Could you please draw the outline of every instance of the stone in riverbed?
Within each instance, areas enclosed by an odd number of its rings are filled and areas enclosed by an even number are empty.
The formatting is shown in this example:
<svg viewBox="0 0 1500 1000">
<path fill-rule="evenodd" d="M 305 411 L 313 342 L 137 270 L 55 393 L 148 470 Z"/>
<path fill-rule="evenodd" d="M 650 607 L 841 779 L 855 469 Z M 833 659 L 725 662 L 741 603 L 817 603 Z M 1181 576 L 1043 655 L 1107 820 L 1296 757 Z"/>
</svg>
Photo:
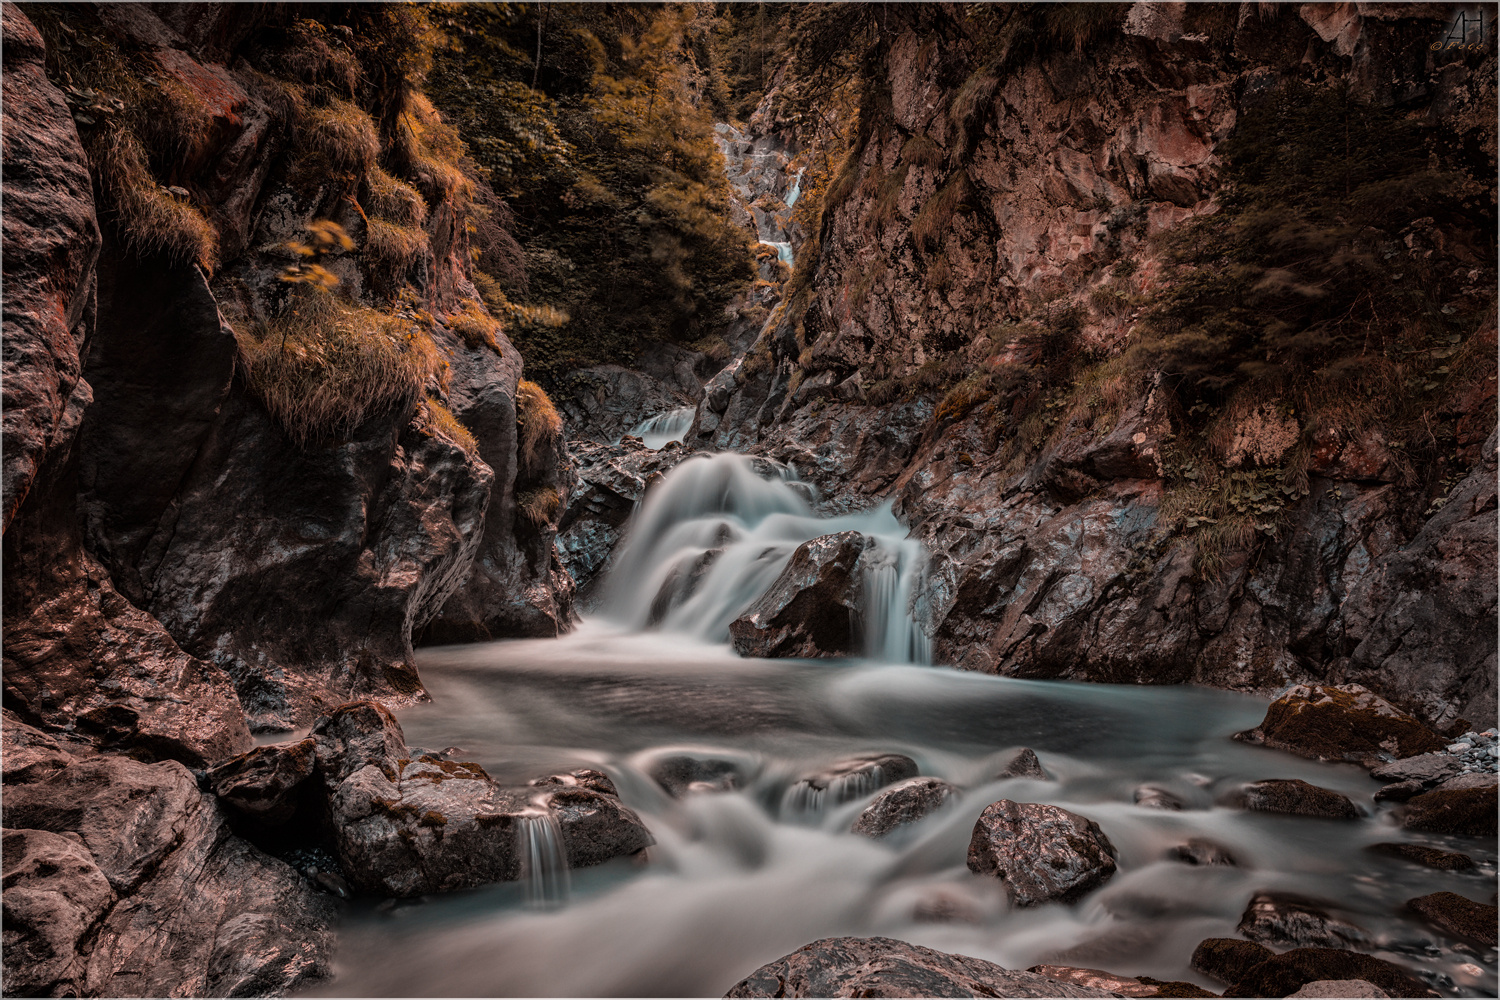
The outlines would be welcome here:
<svg viewBox="0 0 1500 1000">
<path fill-rule="evenodd" d="M 1309 983 L 1331 980 L 1360 980 L 1371 983 L 1393 997 L 1424 997 L 1437 995 L 1402 967 L 1371 956 L 1347 950 L 1323 948 L 1300 948 L 1271 957 L 1249 970 L 1224 993 L 1224 997 L 1286 997 Z"/>
<path fill-rule="evenodd" d="M 1426 867 L 1442 870 L 1468 870 L 1474 868 L 1474 861 L 1467 855 L 1412 843 L 1383 842 L 1368 846 L 1365 850 L 1401 858 Z"/>
<path fill-rule="evenodd" d="M 1252 897 L 1236 929 L 1246 938 L 1263 944 L 1284 947 L 1298 947 L 1315 946 L 1340 948 L 1364 942 L 1368 937 L 1359 927 L 1330 915 L 1319 902 L 1287 893 L 1261 892 Z"/>
<path fill-rule="evenodd" d="M 1274 956 L 1275 952 L 1261 944 L 1241 939 L 1209 938 L 1199 943 L 1190 959 L 1190 968 L 1227 985 L 1238 982 L 1257 966 Z"/>
<path fill-rule="evenodd" d="M 1316 759 L 1364 761 L 1386 752 L 1401 759 L 1443 749 L 1445 741 L 1424 724 L 1357 683 L 1339 686 L 1300 684 L 1292 687 L 1269 706 L 1264 720 L 1257 728 L 1235 735 L 1237 739 Z"/>
<path fill-rule="evenodd" d="M 958 954 L 949 954 L 887 938 L 841 938 L 820 939 L 756 970 L 729 990 L 725 997 L 907 997 L 911 996 L 1027 998 L 1032 997 L 1108 997 L 1114 995 L 1106 990 L 1065 983 L 1029 972 L 1012 971 L 985 961 Z"/>
<path fill-rule="evenodd" d="M 1157 987 L 1143 984 L 1139 979 L 1117 975 L 1096 969 L 1057 965 L 1037 965 L 1029 967 L 1027 971 L 1059 982 L 1103 990 L 1119 996 L 1130 997 L 1148 997 L 1157 995 Z"/>
<path fill-rule="evenodd" d="M 1016 778 L 1028 778 L 1038 780 L 1053 780 L 1042 767 L 1036 754 L 1031 748 L 1022 748 L 999 772 L 996 776 L 996 780 L 1002 780 Z"/>
<path fill-rule="evenodd" d="M 1172 848 L 1168 853 L 1169 857 L 1192 865 L 1207 866 L 1234 866 L 1238 863 L 1228 850 L 1208 840 L 1200 838 L 1191 838 L 1186 843 Z"/>
<path fill-rule="evenodd" d="M 1000 800 L 988 806 L 976 821 L 968 851 L 967 864 L 972 872 L 1002 878 L 1016 906 L 1030 906 L 1052 901 L 1072 902 L 1110 879 L 1116 870 L 1113 846 L 1095 822 L 1056 806 Z"/>
<path fill-rule="evenodd" d="M 857 565 L 872 540 L 859 532 L 849 531 L 818 537 L 800 545 L 772 586 L 729 626 L 733 645 L 740 655 L 758 657 L 835 657 L 859 653 L 860 638 L 855 623 L 862 607 L 863 588 Z"/>
<path fill-rule="evenodd" d="M 1135 804 L 1144 808 L 1172 811 L 1180 811 L 1183 807 L 1183 801 L 1172 792 L 1159 786 L 1149 785 L 1143 785 L 1135 790 L 1133 797 Z"/>
<path fill-rule="evenodd" d="M 1296 992 L 1288 996 L 1295 998 L 1384 998 L 1390 995 L 1365 980 L 1321 980 L 1306 984 Z"/>
<path fill-rule="evenodd" d="M 741 786 L 743 779 L 738 764 L 728 760 L 696 757 L 683 753 L 658 760 L 651 769 L 651 777 L 674 798 L 680 798 L 688 794 L 702 792 L 731 791 Z"/>
<path fill-rule="evenodd" d="M 804 776 L 787 791 L 785 801 L 795 812 L 814 812 L 855 799 L 892 783 L 916 776 L 919 768 L 911 758 L 898 754 L 880 754 L 852 758 Z"/>
<path fill-rule="evenodd" d="M 1415 780 L 1430 784 L 1440 781 L 1459 773 L 1462 767 L 1461 763 L 1455 756 L 1440 752 L 1429 752 L 1417 756 L 1382 764 L 1371 769 L 1370 773 L 1373 778 L 1389 782 L 1401 782 Z"/>
<path fill-rule="evenodd" d="M 916 777 L 892 785 L 879 794 L 860 814 L 851 827 L 852 833 L 878 839 L 886 836 L 901 826 L 913 823 L 940 809 L 960 794 L 956 787 L 941 779 L 933 777 Z"/>
<path fill-rule="evenodd" d="M 1496 906 L 1482 904 L 1452 892 L 1443 891 L 1409 900 L 1406 906 L 1437 928 L 1452 936 L 1469 940 L 1494 948 L 1497 943 L 1497 924 L 1500 920 L 1500 912 Z"/>
<path fill-rule="evenodd" d="M 1426 786 L 1422 781 L 1413 779 L 1389 784 L 1383 786 L 1375 792 L 1373 798 L 1377 801 L 1405 801 L 1423 792 Z"/>
<path fill-rule="evenodd" d="M 1408 800 L 1400 809 L 1400 821 L 1404 828 L 1429 832 L 1493 838 L 1497 832 L 1497 791 L 1492 783 L 1486 787 L 1477 787 L 1433 790 Z"/>
<path fill-rule="evenodd" d="M 1312 785 L 1299 779 L 1271 779 L 1252 783 L 1225 797 L 1224 803 L 1248 810 L 1325 818 L 1354 819 L 1360 816 L 1352 801 L 1338 792 Z"/>
<path fill-rule="evenodd" d="M 1144 985 L 1153 987 L 1156 991 L 1153 996 L 1161 998 L 1217 998 L 1219 995 L 1189 982 L 1177 981 L 1162 981 L 1146 976 L 1138 976 L 1138 981 Z"/>
</svg>

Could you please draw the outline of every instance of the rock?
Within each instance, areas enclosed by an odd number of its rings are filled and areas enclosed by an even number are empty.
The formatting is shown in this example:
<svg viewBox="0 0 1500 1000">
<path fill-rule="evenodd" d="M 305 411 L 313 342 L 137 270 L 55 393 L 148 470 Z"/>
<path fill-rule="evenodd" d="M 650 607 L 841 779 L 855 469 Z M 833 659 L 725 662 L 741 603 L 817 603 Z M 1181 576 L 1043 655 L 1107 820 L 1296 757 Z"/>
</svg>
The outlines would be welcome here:
<svg viewBox="0 0 1500 1000">
<path fill-rule="evenodd" d="M 1118 996 L 1133 997 L 1158 996 L 1157 987 L 1145 985 L 1138 979 L 1120 976 L 1100 970 L 1056 965 L 1034 965 L 1026 971 L 1060 982 L 1103 990 Z"/>
<path fill-rule="evenodd" d="M 1390 996 L 1421 997 L 1437 995 L 1400 966 L 1356 952 L 1324 948 L 1299 948 L 1269 958 L 1248 971 L 1224 993 L 1224 997 L 1285 997 L 1311 982 L 1334 980 L 1362 980 L 1373 984 Z"/>
<path fill-rule="evenodd" d="M 572 435 L 577 439 L 605 443 L 616 441 L 648 418 L 681 407 L 692 405 L 700 384 L 693 374 L 694 361 L 702 356 L 678 348 L 687 364 L 685 378 L 674 371 L 671 378 L 661 378 L 668 372 L 649 373 L 610 364 L 575 369 L 569 373 L 567 393 L 558 400 Z"/>
<path fill-rule="evenodd" d="M 1460 790 L 1495 788 L 1500 782 L 1500 776 L 1493 771 L 1477 773 L 1467 773 L 1454 776 L 1444 780 L 1437 785 L 1434 791 L 1462 791 Z"/>
<path fill-rule="evenodd" d="M 1028 778 L 1038 780 L 1053 780 L 1042 767 L 1036 754 L 1031 748 L 1023 748 L 997 773 L 996 780 L 1003 780 L 1013 778 Z"/>
<path fill-rule="evenodd" d="M 1493 948 L 1497 943 L 1497 925 L 1500 921 L 1500 913 L 1496 906 L 1482 904 L 1452 892 L 1442 891 L 1409 900 L 1406 906 L 1437 928 L 1454 937 L 1465 939 Z"/>
<path fill-rule="evenodd" d="M 551 815 L 559 827 L 569 867 L 576 868 L 598 865 L 617 857 L 637 855 L 655 842 L 634 811 L 622 805 L 617 796 L 580 786 L 575 788 L 564 788 L 547 793 L 540 803 Z"/>
<path fill-rule="evenodd" d="M 1321 980 L 1305 984 L 1296 992 L 1288 995 L 1292 997 L 1313 998 L 1383 998 L 1389 995 L 1365 980 Z"/>
<path fill-rule="evenodd" d="M 1455 757 L 1444 752 L 1430 752 L 1382 764 L 1373 768 L 1370 773 L 1373 778 L 1389 782 L 1405 782 L 1414 780 L 1429 784 L 1443 780 L 1460 772 L 1461 764 Z"/>
<path fill-rule="evenodd" d="M 275 827 L 290 821 L 297 812 L 300 793 L 315 771 L 317 742 L 312 736 L 299 741 L 258 747 L 212 768 L 207 773 L 207 779 L 212 790 L 231 815 L 261 827 Z"/>
<path fill-rule="evenodd" d="M 1219 995 L 1206 990 L 1192 983 L 1180 981 L 1161 981 L 1145 976 L 1141 976 L 1137 979 L 1141 984 L 1153 987 L 1156 991 L 1153 995 L 1157 997 L 1170 998 L 1197 998 L 1218 997 Z"/>
<path fill-rule="evenodd" d="M 547 776 L 533 780 L 527 783 L 533 787 L 551 785 L 575 786 L 613 797 L 619 798 L 619 791 L 608 775 L 598 769 L 585 768 L 565 773 Z"/>
<path fill-rule="evenodd" d="M 885 837 L 899 827 L 915 822 L 942 808 L 960 794 L 956 787 L 941 779 L 933 777 L 918 777 L 904 780 L 885 789 L 858 815 L 851 828 L 852 833 L 877 839 Z"/>
<path fill-rule="evenodd" d="M 1271 704 L 1261 725 L 1239 735 L 1235 738 L 1322 760 L 1367 760 L 1383 752 L 1403 759 L 1443 748 L 1444 740 L 1427 726 L 1358 684 L 1342 685 L 1296 685 Z"/>
<path fill-rule="evenodd" d="M 1426 867 L 1442 870 L 1468 870 L 1474 868 L 1474 861 L 1467 855 L 1412 843 L 1384 842 L 1370 845 L 1366 850 L 1401 858 Z"/>
<path fill-rule="evenodd" d="M 1034 973 L 1007 970 L 991 963 L 957 954 L 949 954 L 887 938 L 844 938 L 820 939 L 758 969 L 729 990 L 725 997 L 903 997 L 907 996 L 988 997 L 1109 997 L 1110 991 L 1060 982 Z"/>
<path fill-rule="evenodd" d="M 86 944 L 96 923 L 116 901 L 115 892 L 80 839 L 43 831 L 4 829 L 0 855 L 3 859 L 4 951 L 3 988 L 7 996 L 81 994 L 87 977 Z"/>
<path fill-rule="evenodd" d="M 1194 951 L 1190 961 L 1191 968 L 1220 982 L 1231 985 L 1240 981 L 1254 968 L 1274 956 L 1275 952 L 1261 944 L 1240 939 L 1210 938 L 1200 942 Z"/>
<path fill-rule="evenodd" d="M 879 754 L 853 758 L 803 776 L 787 790 L 785 801 L 794 812 L 819 812 L 826 808 L 856 799 L 885 786 L 917 776 L 918 767 L 911 758 L 898 754 Z"/>
<path fill-rule="evenodd" d="M 863 587 L 857 564 L 872 541 L 858 532 L 850 531 L 824 536 L 800 544 L 773 585 L 729 626 L 733 645 L 741 655 L 763 657 L 822 657 L 850 655 L 860 652 L 861 638 L 855 623 L 862 608 Z"/>
<path fill-rule="evenodd" d="M 1252 897 L 1236 929 L 1248 940 L 1280 947 L 1301 947 L 1314 946 L 1340 948 L 1365 942 L 1368 936 L 1359 927 L 1333 917 L 1316 901 L 1286 893 L 1261 892 Z"/>
<path fill-rule="evenodd" d="M 1017 906 L 1030 906 L 1051 901 L 1071 902 L 1107 881 L 1116 871 L 1113 846 L 1096 823 L 1056 806 L 1001 800 L 988 806 L 976 821 L 966 860 L 970 871 L 1001 878 Z"/>
<path fill-rule="evenodd" d="M 1409 780 L 1385 785 L 1376 791 L 1373 796 L 1376 801 L 1405 801 L 1422 792 L 1426 786 L 1421 780 Z"/>
<path fill-rule="evenodd" d="M 1182 800 L 1169 790 L 1154 785 L 1145 785 L 1136 789 L 1133 795 L 1134 804 L 1147 808 L 1171 811 L 1180 811 L 1184 806 Z"/>
<path fill-rule="evenodd" d="M 1228 850 L 1210 841 L 1199 838 L 1191 838 L 1187 843 L 1173 848 L 1168 853 L 1169 857 L 1192 865 L 1207 866 L 1234 866 L 1238 863 Z"/>
<path fill-rule="evenodd" d="M 1310 784 L 1299 779 L 1271 779 L 1252 783 L 1226 797 L 1226 803 L 1248 810 L 1327 818 L 1354 819 L 1360 816 L 1352 801 L 1342 794 Z"/>
<path fill-rule="evenodd" d="M 912 919 L 918 922 L 929 923 L 964 923 L 977 925 L 983 922 L 983 914 L 970 899 L 945 892 L 937 891 L 927 895 L 918 901 L 913 910 Z"/>
<path fill-rule="evenodd" d="M 1408 800 L 1400 809 L 1399 817 L 1403 828 L 1435 833 L 1494 838 L 1497 832 L 1497 794 L 1495 785 L 1483 787 L 1430 791 Z"/>
<path fill-rule="evenodd" d="M 685 755 L 675 755 L 658 760 L 651 769 L 651 777 L 675 798 L 680 798 L 687 794 L 701 792 L 730 791 L 742 786 L 743 778 L 738 764 L 732 761 L 717 759 L 706 759 Z"/>
</svg>

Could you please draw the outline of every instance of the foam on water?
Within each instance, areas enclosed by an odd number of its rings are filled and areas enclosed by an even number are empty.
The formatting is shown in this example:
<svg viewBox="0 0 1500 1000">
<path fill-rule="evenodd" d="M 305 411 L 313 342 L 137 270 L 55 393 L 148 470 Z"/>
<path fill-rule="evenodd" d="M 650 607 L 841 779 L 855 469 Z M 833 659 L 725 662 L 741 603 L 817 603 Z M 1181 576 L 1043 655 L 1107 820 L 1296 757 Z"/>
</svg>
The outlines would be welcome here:
<svg viewBox="0 0 1500 1000">
<path fill-rule="evenodd" d="M 682 442 L 687 431 L 690 427 L 695 413 L 695 408 L 690 406 L 672 409 L 644 420 L 629 431 L 630 435 L 641 439 L 648 448 L 659 450 L 671 442 Z"/>
</svg>

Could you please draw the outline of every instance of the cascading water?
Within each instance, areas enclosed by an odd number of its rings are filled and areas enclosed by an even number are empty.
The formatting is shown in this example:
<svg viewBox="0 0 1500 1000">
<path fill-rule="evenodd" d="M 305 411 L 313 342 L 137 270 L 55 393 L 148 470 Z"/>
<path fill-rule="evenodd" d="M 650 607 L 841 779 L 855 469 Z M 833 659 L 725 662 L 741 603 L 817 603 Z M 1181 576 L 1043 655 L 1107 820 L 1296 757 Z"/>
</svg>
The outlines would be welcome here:
<svg viewBox="0 0 1500 1000">
<path fill-rule="evenodd" d="M 659 450 L 670 442 L 681 442 L 692 423 L 695 412 L 695 407 L 679 407 L 644 420 L 629 431 L 630 435 L 640 438 L 648 448 Z"/>
<path fill-rule="evenodd" d="M 570 890 L 570 871 L 559 825 L 548 809 L 542 808 L 535 814 L 522 815 L 517 827 L 518 851 L 521 862 L 521 880 L 524 886 L 527 905 L 535 909 L 551 909 L 566 903 Z"/>
<path fill-rule="evenodd" d="M 794 207 L 800 196 L 800 187 L 805 168 L 799 169 L 791 188 L 784 200 L 787 207 Z"/>
<path fill-rule="evenodd" d="M 649 494 L 630 527 L 605 588 L 604 613 L 629 627 L 683 632 L 713 643 L 727 640 L 729 625 L 773 584 L 798 546 L 822 535 L 855 530 L 873 541 L 860 563 L 871 562 L 864 588 L 866 656 L 888 662 L 927 663 L 928 643 L 910 615 L 925 562 L 923 550 L 893 515 L 889 503 L 864 512 L 827 518 L 815 515 L 794 479 L 762 477 L 753 458 L 725 453 L 687 459 Z"/>
</svg>

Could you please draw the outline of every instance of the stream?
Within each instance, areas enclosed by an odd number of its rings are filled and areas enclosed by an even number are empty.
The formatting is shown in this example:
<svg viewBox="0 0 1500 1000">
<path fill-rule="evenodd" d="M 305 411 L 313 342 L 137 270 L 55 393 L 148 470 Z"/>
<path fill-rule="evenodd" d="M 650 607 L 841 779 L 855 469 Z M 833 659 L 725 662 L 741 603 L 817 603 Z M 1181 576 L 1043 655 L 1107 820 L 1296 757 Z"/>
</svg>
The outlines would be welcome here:
<svg viewBox="0 0 1500 1000">
<path fill-rule="evenodd" d="M 692 458 L 674 470 L 637 511 L 608 583 L 605 613 L 563 638 L 423 649 L 418 662 L 432 701 L 399 713 L 410 744 L 459 747 L 503 783 L 585 766 L 605 770 L 657 840 L 644 864 L 630 859 L 465 892 L 398 902 L 357 903 L 343 925 L 335 976 L 315 994 L 382 996 L 719 996 L 754 969 L 820 937 L 883 935 L 1020 969 L 1046 961 L 1223 988 L 1188 968 L 1192 949 L 1205 937 L 1230 937 L 1253 892 L 1278 889 L 1324 900 L 1370 938 L 1360 950 L 1403 964 L 1448 996 L 1495 996 L 1496 953 L 1455 945 L 1400 913 L 1406 899 L 1443 889 L 1487 900 L 1494 888 L 1497 858 L 1474 840 L 1424 836 L 1422 842 L 1469 853 L 1479 865 L 1470 872 L 1438 872 L 1363 850 L 1376 842 L 1411 839 L 1371 797 L 1379 785 L 1357 766 L 1323 764 L 1231 740 L 1263 718 L 1264 699 L 1200 688 L 1118 686 L 1015 680 L 925 665 L 908 619 L 921 554 L 886 507 L 829 521 L 816 518 L 802 485 L 735 455 Z M 727 644 L 727 623 L 774 578 L 799 541 L 837 530 L 865 530 L 891 555 L 891 579 L 866 588 L 866 600 L 885 603 L 864 660 L 760 660 L 740 658 Z M 964 859 L 978 813 L 999 798 L 1058 804 L 1098 822 L 1118 850 L 1119 873 L 1076 904 L 1013 909 L 997 880 L 970 874 Z M 801 776 L 859 754 L 900 753 L 965 791 L 955 804 L 877 842 L 847 831 L 874 791 L 812 809 L 789 793 Z M 1346 793 L 1364 813 L 1354 822 L 1239 811 L 1213 804 L 1239 782 L 1294 777 Z M 650 775 L 665 758 L 683 756 L 718 762 L 731 789 L 703 788 L 675 799 Z M 1226 848 L 1237 865 L 1196 867 L 1168 857 L 1192 836 Z M 1020 746 L 1033 748 L 1053 781 L 993 778 Z M 1163 790 L 1184 805 L 1175 812 L 1135 804 L 1144 784 Z M 691 588 L 672 592 L 670 577 L 715 552 Z"/>
</svg>

